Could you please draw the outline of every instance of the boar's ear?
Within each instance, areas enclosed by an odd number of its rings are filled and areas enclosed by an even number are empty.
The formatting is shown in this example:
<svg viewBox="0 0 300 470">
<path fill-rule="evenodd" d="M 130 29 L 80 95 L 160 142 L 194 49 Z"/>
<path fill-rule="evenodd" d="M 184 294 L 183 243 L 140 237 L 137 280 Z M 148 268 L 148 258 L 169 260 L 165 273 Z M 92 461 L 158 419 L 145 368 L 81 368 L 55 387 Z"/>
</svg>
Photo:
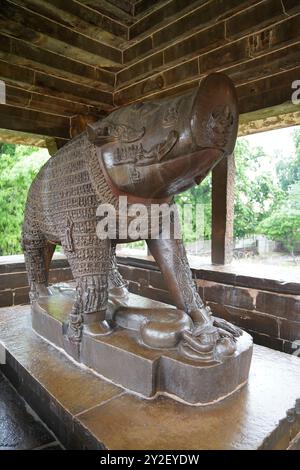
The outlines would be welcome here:
<svg viewBox="0 0 300 470">
<path fill-rule="evenodd" d="M 87 132 L 88 138 L 93 144 L 97 145 L 101 145 L 106 142 L 110 140 L 111 140 L 110 137 L 109 126 L 104 124 L 104 123 L 97 121 L 99 122 L 91 123 L 87 124 Z"/>
</svg>

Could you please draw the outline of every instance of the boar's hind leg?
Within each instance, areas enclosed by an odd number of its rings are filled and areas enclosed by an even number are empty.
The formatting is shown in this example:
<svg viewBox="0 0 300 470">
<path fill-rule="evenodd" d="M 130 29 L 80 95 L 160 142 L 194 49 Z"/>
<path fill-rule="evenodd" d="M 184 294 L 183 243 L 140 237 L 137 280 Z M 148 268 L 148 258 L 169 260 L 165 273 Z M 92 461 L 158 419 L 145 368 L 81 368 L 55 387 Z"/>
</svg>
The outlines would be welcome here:
<svg viewBox="0 0 300 470">
<path fill-rule="evenodd" d="M 47 284 L 48 286 L 48 273 L 51 260 L 55 247 L 55 245 L 48 244 L 41 234 L 41 236 L 35 238 L 23 236 L 23 245 L 25 261 L 30 289 L 30 299 L 33 300 L 40 296 L 48 295 Z"/>
<path fill-rule="evenodd" d="M 172 299 L 177 308 L 183 310 L 191 316 L 195 323 L 203 325 L 212 323 L 211 314 L 208 308 L 204 304 L 196 289 L 193 279 L 183 243 L 178 239 L 152 239 L 147 241 L 148 246 L 151 253 L 155 259 L 160 269 Z"/>
<path fill-rule="evenodd" d="M 109 262 L 110 240 L 100 240 L 95 237 L 92 244 L 83 246 L 76 243 L 76 236 L 75 238 L 74 250 L 70 252 L 64 250 L 69 262 L 76 284 L 76 288 L 77 294 L 73 309 L 70 315 L 68 335 L 71 340 L 80 340 L 82 329 L 88 334 L 93 335 L 102 335 L 110 333 L 111 329 L 106 320 L 106 313 L 108 301 L 108 276 Z"/>
</svg>

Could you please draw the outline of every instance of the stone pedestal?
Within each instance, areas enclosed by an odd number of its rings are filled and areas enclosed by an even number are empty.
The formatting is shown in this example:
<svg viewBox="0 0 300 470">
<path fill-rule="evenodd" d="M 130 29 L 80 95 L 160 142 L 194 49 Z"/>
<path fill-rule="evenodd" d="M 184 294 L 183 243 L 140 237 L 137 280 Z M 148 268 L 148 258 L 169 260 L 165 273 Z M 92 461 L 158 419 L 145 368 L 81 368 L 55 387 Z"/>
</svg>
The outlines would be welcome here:
<svg viewBox="0 0 300 470">
<path fill-rule="evenodd" d="M 29 305 L 0 309 L 0 341 L 6 353 L 6 362 L 1 368 L 16 388 L 67 448 L 74 449 L 258 449 L 277 449 L 298 448 L 299 442 L 296 436 L 300 431 L 300 363 L 299 358 L 258 346 L 254 347 L 252 362 L 248 384 L 227 399 L 213 405 L 202 407 L 187 405 L 164 396 L 148 399 L 136 395 L 100 378 L 87 368 L 74 363 L 62 352 L 45 341 L 32 331 Z"/>
<path fill-rule="evenodd" d="M 63 349 L 77 361 L 92 369 L 104 378 L 125 389 L 149 398 L 153 397 L 157 394 L 167 394 L 175 398 L 194 405 L 206 405 L 217 402 L 234 393 L 247 382 L 252 354 L 252 337 L 245 332 L 237 340 L 237 351 L 223 362 L 214 361 L 206 362 L 191 360 L 180 355 L 176 348 L 170 349 L 153 349 L 143 344 L 142 339 L 137 331 L 115 327 L 113 333 L 107 336 L 93 337 L 83 332 L 81 345 L 72 343 L 63 334 L 73 300 L 71 296 L 56 294 L 51 296 L 41 298 L 32 305 L 32 326 L 35 331 L 54 345 Z M 168 305 L 130 293 L 123 303 L 128 309 L 140 307 L 156 310 L 162 314 Z"/>
</svg>

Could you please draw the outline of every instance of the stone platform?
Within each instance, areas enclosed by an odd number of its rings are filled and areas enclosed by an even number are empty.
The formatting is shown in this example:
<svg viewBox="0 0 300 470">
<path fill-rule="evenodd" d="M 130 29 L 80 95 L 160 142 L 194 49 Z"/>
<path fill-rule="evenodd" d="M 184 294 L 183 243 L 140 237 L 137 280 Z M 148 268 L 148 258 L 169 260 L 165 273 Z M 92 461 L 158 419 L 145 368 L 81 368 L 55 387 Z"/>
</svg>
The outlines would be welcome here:
<svg viewBox="0 0 300 470">
<path fill-rule="evenodd" d="M 5 450 L 63 450 L 55 438 L 47 429 L 28 405 L 20 396 L 0 371 L 0 451 Z"/>
<path fill-rule="evenodd" d="M 85 367 L 79 366 L 32 331 L 29 306 L 20 306 L 0 309 L 0 341 L 3 346 L 0 356 L 2 360 L 6 350 L 6 362 L 1 368 L 16 388 L 54 433 L 65 447 L 71 449 L 240 449 L 295 449 L 300 447 L 300 358 L 255 345 L 248 384 L 226 400 L 208 407 L 197 407 L 183 404 L 163 396 L 151 400 L 142 398 L 102 379 Z"/>
<path fill-rule="evenodd" d="M 196 405 L 206 405 L 219 401 L 232 394 L 247 382 L 251 360 L 253 343 L 251 336 L 244 332 L 236 341 L 236 352 L 221 362 L 212 359 L 208 362 L 194 361 L 179 354 L 177 348 L 161 349 L 150 348 L 144 344 L 138 332 L 115 326 L 113 333 L 106 336 L 92 336 L 83 332 L 81 343 L 71 343 L 63 333 L 67 324 L 74 300 L 71 288 L 68 295 L 58 293 L 41 298 L 33 303 L 32 310 L 32 328 L 41 336 L 57 347 L 63 349 L 78 362 L 88 367 L 110 381 L 126 390 L 130 390 L 146 398 L 150 398 L 160 393 L 164 393 L 176 399 Z M 138 316 L 140 307 L 150 311 L 155 309 L 162 316 L 168 305 L 130 293 L 121 304 L 134 313 L 131 321 Z M 174 308 L 168 310 L 176 312 Z"/>
</svg>

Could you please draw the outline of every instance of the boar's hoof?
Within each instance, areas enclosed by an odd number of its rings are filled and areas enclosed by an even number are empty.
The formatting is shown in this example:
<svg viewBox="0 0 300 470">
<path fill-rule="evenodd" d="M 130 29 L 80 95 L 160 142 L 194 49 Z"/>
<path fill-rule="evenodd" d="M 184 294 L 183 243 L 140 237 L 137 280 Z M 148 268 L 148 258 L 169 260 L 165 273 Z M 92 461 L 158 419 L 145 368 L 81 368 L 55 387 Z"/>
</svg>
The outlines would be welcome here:
<svg viewBox="0 0 300 470">
<path fill-rule="evenodd" d="M 105 311 L 103 312 L 98 312 L 83 314 L 83 333 L 92 336 L 102 336 L 110 334 L 113 330 L 105 318 Z"/>
<path fill-rule="evenodd" d="M 84 325 L 83 330 L 84 333 L 91 336 L 103 336 L 111 334 L 113 330 L 109 324 L 106 320 L 95 323 L 91 323 L 86 325 Z"/>
<path fill-rule="evenodd" d="M 109 295 L 113 298 L 118 298 L 116 299 L 124 298 L 128 298 L 129 294 L 129 292 L 127 288 L 127 286 L 123 285 L 125 286 L 115 287 L 111 288 L 109 291 Z"/>
<path fill-rule="evenodd" d="M 236 342 L 234 337 L 230 332 L 209 324 L 201 328 L 198 326 L 191 331 L 183 332 L 181 343 L 179 345 L 179 352 L 189 359 L 207 362 L 214 361 L 222 362 L 225 358 L 233 355 L 236 350 Z"/>
</svg>

